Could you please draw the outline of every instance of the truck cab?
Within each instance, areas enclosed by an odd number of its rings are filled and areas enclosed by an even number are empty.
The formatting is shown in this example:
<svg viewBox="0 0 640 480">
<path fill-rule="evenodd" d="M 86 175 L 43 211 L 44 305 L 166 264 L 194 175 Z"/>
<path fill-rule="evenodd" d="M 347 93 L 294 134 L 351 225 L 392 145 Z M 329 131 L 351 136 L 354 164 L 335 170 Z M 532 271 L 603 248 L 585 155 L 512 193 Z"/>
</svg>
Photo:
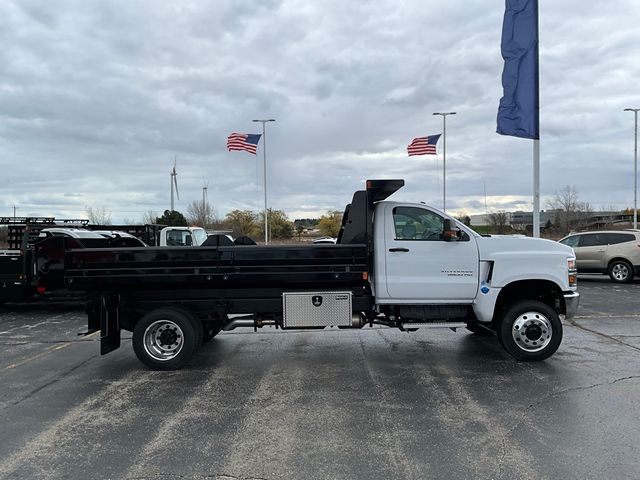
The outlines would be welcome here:
<svg viewBox="0 0 640 480">
<path fill-rule="evenodd" d="M 169 246 L 173 247 L 180 246 L 200 246 L 207 240 L 207 233 L 203 228 L 190 226 L 190 227 L 169 226 L 160 230 L 158 234 L 157 245 L 162 246 Z"/>
<path fill-rule="evenodd" d="M 555 298 L 554 302 L 563 305 L 565 315 L 572 316 L 577 306 L 575 259 L 573 250 L 549 240 L 524 237 L 482 236 L 445 213 L 426 205 L 383 201 L 375 205 L 374 226 L 375 243 L 379 248 L 374 249 L 374 289 L 377 303 L 381 305 L 471 305 L 476 323 L 487 324 L 493 320 L 497 301 L 502 290 L 508 287 L 513 295 L 518 289 L 518 295 L 536 298 L 543 292 Z"/>
</svg>

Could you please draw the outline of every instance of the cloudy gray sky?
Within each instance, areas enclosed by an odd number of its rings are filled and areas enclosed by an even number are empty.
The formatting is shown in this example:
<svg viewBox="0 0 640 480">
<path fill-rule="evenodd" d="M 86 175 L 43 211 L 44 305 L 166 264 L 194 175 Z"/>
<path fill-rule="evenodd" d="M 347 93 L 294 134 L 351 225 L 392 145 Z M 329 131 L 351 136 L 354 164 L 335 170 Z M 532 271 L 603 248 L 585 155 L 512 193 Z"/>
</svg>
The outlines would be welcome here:
<svg viewBox="0 0 640 480">
<path fill-rule="evenodd" d="M 317 215 L 343 206 L 367 178 L 404 178 L 408 185 L 394 197 L 442 206 L 442 157 L 407 157 L 406 147 L 413 137 L 441 133 L 442 123 L 433 111 L 458 111 L 448 122 L 447 193 L 449 210 L 483 213 L 485 184 L 489 209 L 531 209 L 532 141 L 496 135 L 495 117 L 502 92 L 500 80 L 503 65 L 499 48 L 504 2 L 459 0 L 299 1 L 282 0 L 157 2 L 133 1 L 0 0 L 0 214 L 36 215 L 81 218 L 87 206 L 105 207 L 116 221 L 140 221 L 146 211 L 160 212 L 170 206 L 169 173 L 177 154 L 180 197 L 175 208 L 184 212 L 190 202 L 201 198 L 203 181 L 209 183 L 209 199 L 221 215 L 234 208 L 262 209 L 262 155 L 225 151 L 226 137 L 231 132 L 260 133 L 253 118 L 276 118 L 268 127 L 267 144 L 270 207 L 285 210 L 292 219 Z M 627 207 L 633 205 L 633 114 L 621 111 L 626 107 L 640 107 L 640 2 L 634 0 L 542 2 L 540 6 L 541 134 L 541 203 L 567 184 L 576 186 L 581 198 L 596 206 Z"/>
</svg>

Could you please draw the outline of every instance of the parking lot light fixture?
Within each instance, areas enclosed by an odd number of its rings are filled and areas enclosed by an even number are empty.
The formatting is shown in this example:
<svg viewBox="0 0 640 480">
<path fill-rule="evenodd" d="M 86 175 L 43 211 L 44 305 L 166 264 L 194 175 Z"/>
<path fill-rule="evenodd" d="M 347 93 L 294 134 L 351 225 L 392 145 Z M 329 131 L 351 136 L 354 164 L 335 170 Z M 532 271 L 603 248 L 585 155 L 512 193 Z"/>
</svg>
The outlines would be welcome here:
<svg viewBox="0 0 640 480">
<path fill-rule="evenodd" d="M 442 116 L 443 120 L 443 211 L 446 212 L 446 117 L 449 115 L 455 115 L 457 112 L 434 112 L 433 115 Z"/>
<path fill-rule="evenodd" d="M 638 114 L 639 108 L 625 108 L 624 111 L 630 111 L 634 112 L 635 119 L 634 142 L 634 190 L 633 223 L 633 228 L 637 230 L 637 180 L 638 176 L 637 171 L 637 155 L 638 143 L 637 139 L 638 133 Z"/>
<path fill-rule="evenodd" d="M 262 127 L 263 131 L 262 135 L 263 145 L 263 169 L 264 191 L 264 215 L 265 245 L 269 243 L 268 234 L 268 219 L 267 196 L 267 181 L 266 158 L 266 131 L 265 124 L 269 122 L 275 122 L 275 119 L 253 119 L 252 121 L 257 123 L 258 122 L 262 123 Z"/>
</svg>

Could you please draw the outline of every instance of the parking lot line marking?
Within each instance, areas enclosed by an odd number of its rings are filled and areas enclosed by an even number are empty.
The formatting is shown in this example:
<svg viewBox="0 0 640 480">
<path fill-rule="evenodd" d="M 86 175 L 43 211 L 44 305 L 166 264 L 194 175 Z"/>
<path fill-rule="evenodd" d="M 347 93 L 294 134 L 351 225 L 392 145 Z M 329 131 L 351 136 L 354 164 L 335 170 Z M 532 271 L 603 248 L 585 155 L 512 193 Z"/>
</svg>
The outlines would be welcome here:
<svg viewBox="0 0 640 480">
<path fill-rule="evenodd" d="M 69 341 L 69 342 L 59 344 L 49 348 L 44 351 L 37 354 L 31 357 L 29 357 L 23 360 L 9 365 L 4 367 L 1 371 L 5 371 L 10 370 L 27 363 L 40 358 L 46 355 L 55 351 L 60 350 L 78 342 Z M 100 332 L 95 332 L 85 337 L 87 338 L 91 337 L 95 335 Z"/>
</svg>

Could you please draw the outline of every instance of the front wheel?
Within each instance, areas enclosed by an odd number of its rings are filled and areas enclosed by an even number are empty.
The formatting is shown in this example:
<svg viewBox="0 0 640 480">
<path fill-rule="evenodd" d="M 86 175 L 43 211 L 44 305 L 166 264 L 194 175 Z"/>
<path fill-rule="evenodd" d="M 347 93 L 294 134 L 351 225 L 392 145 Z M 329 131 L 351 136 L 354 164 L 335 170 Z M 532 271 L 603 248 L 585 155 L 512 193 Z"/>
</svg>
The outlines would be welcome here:
<svg viewBox="0 0 640 480">
<path fill-rule="evenodd" d="M 508 353 L 518 360 L 523 361 L 539 361 L 550 357 L 558 348 L 562 340 L 563 333 L 562 324 L 557 313 L 547 305 L 538 301 L 519 301 L 506 311 L 496 332 L 502 345 Z"/>
<path fill-rule="evenodd" d="M 134 328 L 132 342 L 135 354 L 142 363 L 155 370 L 166 370 L 179 369 L 191 359 L 200 345 L 202 338 L 198 331 L 196 323 L 189 313 L 180 309 L 168 308 L 160 308 L 147 314 L 140 319 Z"/>
<path fill-rule="evenodd" d="M 624 260 L 616 260 L 611 263 L 608 269 L 608 273 L 612 281 L 618 283 L 629 283 L 633 280 L 634 274 L 632 265 L 628 262 Z"/>
</svg>

